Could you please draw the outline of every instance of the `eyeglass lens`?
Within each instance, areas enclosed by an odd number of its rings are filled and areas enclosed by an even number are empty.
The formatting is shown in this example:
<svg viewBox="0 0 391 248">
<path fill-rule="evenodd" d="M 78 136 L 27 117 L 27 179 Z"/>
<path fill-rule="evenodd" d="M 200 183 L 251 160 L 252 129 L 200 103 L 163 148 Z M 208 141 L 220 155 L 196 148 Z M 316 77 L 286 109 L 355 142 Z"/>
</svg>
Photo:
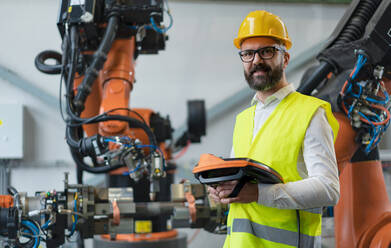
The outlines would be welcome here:
<svg viewBox="0 0 391 248">
<path fill-rule="evenodd" d="M 266 47 L 255 50 L 245 50 L 240 52 L 239 54 L 241 58 L 244 62 L 249 62 L 253 60 L 255 56 L 256 52 L 262 59 L 270 59 L 274 56 L 277 49 L 278 48 L 272 47 Z"/>
</svg>

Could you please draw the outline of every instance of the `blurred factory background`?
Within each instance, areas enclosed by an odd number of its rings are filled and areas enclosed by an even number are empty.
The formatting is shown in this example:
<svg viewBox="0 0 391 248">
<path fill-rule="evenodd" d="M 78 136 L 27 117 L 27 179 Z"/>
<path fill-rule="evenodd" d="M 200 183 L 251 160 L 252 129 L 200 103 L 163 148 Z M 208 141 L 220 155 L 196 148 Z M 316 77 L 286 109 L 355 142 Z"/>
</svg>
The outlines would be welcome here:
<svg viewBox="0 0 391 248">
<path fill-rule="evenodd" d="M 293 45 L 290 51 L 291 62 L 288 68 L 288 81 L 297 86 L 303 72 L 312 62 L 321 45 L 329 36 L 347 8 L 348 4 L 296 3 L 282 3 L 247 1 L 210 1 L 170 0 L 169 4 L 174 21 L 173 27 L 168 32 L 169 38 L 165 50 L 156 55 L 144 55 L 138 57 L 135 70 L 136 83 L 130 97 L 130 107 L 144 107 L 153 109 L 163 116 L 169 115 L 172 125 L 176 129 L 181 129 L 186 123 L 186 101 L 192 99 L 204 99 L 208 112 L 207 133 L 200 144 L 191 145 L 183 155 L 176 161 L 179 166 L 177 180 L 184 178 L 194 181 L 191 171 L 202 153 L 210 153 L 224 157 L 229 156 L 235 115 L 249 104 L 252 94 L 244 80 L 242 65 L 232 41 L 235 36 L 242 20 L 252 10 L 263 9 L 279 15 L 287 26 Z M 11 184 L 20 191 L 25 191 L 31 194 L 39 190 L 57 189 L 62 191 L 63 185 L 62 178 L 65 171 L 70 172 L 70 181 L 76 182 L 75 167 L 64 138 L 65 125 L 59 113 L 58 100 L 60 78 L 57 74 L 53 76 L 40 73 L 34 66 L 34 58 L 41 51 L 47 49 L 60 51 L 61 40 L 56 24 L 59 5 L 58 1 L 48 0 L 1 0 L 0 5 L 0 122 L 10 120 L 13 124 L 6 130 L 0 128 L 0 158 L 3 178 L 5 173 L 9 173 Z M 183 229 L 188 235 L 189 247 L 222 247 L 224 236 L 213 235 L 204 231 Z M 391 141 L 388 135 L 383 141 L 381 156 L 387 159 L 387 150 Z M 85 183 L 96 183 L 101 177 L 86 175 Z"/>
</svg>

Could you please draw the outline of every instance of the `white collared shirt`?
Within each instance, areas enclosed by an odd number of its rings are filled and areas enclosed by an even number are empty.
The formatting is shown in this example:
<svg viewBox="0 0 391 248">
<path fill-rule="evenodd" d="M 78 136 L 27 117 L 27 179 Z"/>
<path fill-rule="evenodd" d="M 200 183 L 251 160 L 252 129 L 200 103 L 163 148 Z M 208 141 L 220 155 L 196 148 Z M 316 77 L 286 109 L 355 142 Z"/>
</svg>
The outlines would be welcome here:
<svg viewBox="0 0 391 248">
<path fill-rule="evenodd" d="M 335 205 L 339 198 L 339 188 L 338 169 L 335 154 L 333 139 L 333 132 L 328 122 L 323 108 L 319 108 L 313 117 L 306 131 L 305 137 L 298 158 L 297 168 L 299 173 L 303 180 L 281 184 L 276 184 L 272 185 L 259 183 L 258 190 L 258 203 L 266 206 L 284 209 L 305 209 L 318 207 Z M 270 115 L 281 101 L 283 99 L 295 90 L 292 84 L 289 84 L 268 97 L 263 104 L 255 95 L 252 101 L 252 105 L 257 104 L 255 111 L 253 138 L 254 139 L 259 130 Z M 234 151 L 232 148 L 231 157 L 234 157 Z"/>
</svg>

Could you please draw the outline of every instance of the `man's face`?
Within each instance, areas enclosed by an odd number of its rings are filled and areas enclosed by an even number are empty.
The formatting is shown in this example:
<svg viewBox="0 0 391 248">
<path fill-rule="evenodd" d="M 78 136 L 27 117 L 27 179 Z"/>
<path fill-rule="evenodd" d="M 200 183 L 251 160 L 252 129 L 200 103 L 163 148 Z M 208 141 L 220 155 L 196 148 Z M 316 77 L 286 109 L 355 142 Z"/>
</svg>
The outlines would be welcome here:
<svg viewBox="0 0 391 248">
<path fill-rule="evenodd" d="M 257 52 L 252 62 L 243 62 L 244 70 L 244 75 L 246 80 L 251 88 L 257 91 L 265 91 L 269 90 L 273 88 L 279 83 L 282 78 L 284 70 L 289 60 L 289 56 L 282 51 L 276 50 L 274 56 L 270 59 L 262 59 Z M 241 51 L 250 50 L 255 50 L 266 47 L 275 47 L 279 48 L 278 44 L 272 39 L 264 37 L 256 37 L 247 39 L 242 43 L 241 47 Z"/>
</svg>

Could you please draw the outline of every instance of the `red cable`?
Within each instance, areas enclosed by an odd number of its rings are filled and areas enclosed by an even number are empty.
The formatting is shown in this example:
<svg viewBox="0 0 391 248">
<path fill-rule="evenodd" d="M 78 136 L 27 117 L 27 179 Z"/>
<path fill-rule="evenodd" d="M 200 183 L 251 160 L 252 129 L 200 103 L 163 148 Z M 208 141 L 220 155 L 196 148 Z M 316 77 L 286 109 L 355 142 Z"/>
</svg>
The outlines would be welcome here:
<svg viewBox="0 0 391 248">
<path fill-rule="evenodd" d="M 348 83 L 348 80 L 346 80 L 341 90 L 340 94 L 343 96 L 344 94 L 345 89 Z M 351 78 L 354 73 L 356 69 L 356 67 L 354 67 L 354 68 L 350 74 L 349 77 Z"/>
<path fill-rule="evenodd" d="M 368 124 L 379 125 L 383 125 L 387 123 L 389 121 L 390 117 L 390 113 L 387 109 L 382 106 L 372 104 L 371 107 L 379 109 L 385 111 L 387 115 L 387 118 L 381 122 L 371 122 L 371 123 L 369 122 L 364 118 L 360 116 L 360 120 L 361 120 L 366 123 Z"/>
<path fill-rule="evenodd" d="M 202 229 L 198 229 L 193 233 L 192 237 L 188 240 L 187 241 L 188 246 L 192 241 L 193 243 L 193 240 L 197 237 L 201 230 Z"/>
<path fill-rule="evenodd" d="M 190 140 L 188 140 L 186 146 L 172 159 L 175 160 L 176 160 L 184 155 L 188 149 L 191 143 Z"/>
<path fill-rule="evenodd" d="M 347 110 L 344 102 L 342 102 L 342 107 L 346 115 L 348 115 L 348 110 Z"/>
</svg>

